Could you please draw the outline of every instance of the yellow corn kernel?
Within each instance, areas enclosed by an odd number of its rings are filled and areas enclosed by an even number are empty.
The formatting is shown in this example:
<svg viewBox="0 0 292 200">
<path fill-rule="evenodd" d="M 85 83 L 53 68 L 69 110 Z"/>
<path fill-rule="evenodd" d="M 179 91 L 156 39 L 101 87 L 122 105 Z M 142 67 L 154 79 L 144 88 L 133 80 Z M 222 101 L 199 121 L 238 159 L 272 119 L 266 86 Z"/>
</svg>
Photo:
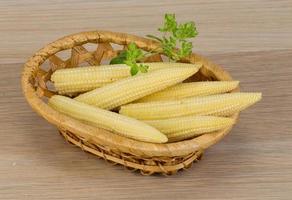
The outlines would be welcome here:
<svg viewBox="0 0 292 200">
<path fill-rule="evenodd" d="M 135 120 L 135 119 L 120 115 L 116 113 L 98 108 L 82 103 L 70 98 L 58 95 L 55 95 L 49 99 L 49 105 L 56 110 L 62 113 L 72 117 L 90 124 L 91 125 L 111 131 L 127 137 L 141 141 L 156 143 L 163 143 L 167 142 L 167 137 L 156 129 L 152 127 L 141 121 Z"/>
<path fill-rule="evenodd" d="M 152 101 L 173 100 L 177 100 L 189 97 L 200 96 L 206 96 L 210 95 L 223 93 L 228 92 L 234 89 L 238 86 L 239 82 L 240 81 L 205 81 L 203 82 L 199 82 L 181 83 L 171 87 L 167 88 L 166 89 L 149 95 L 137 100 L 137 102 L 148 102 Z"/>
<path fill-rule="evenodd" d="M 216 131 L 232 126 L 235 122 L 235 120 L 231 118 L 220 117 L 210 116 L 197 116 L 193 115 L 191 116 L 187 116 L 167 119 L 155 120 L 145 120 L 144 122 L 156 128 L 167 136 L 170 142 L 178 141 L 194 137 L 195 136 L 210 132 Z"/>
<path fill-rule="evenodd" d="M 115 65 L 110 65 L 94 66 L 71 68 L 61 69 L 57 70 L 52 74 L 51 79 L 55 87 L 59 94 L 69 94 L 89 91 L 121 79 L 131 76 L 130 71 L 130 67 L 124 64 L 117 64 Z M 177 63 L 168 63 L 159 62 L 155 63 L 144 63 L 149 66 L 149 71 L 153 71 L 157 69 L 165 68 L 166 67 L 177 66 Z"/>
<path fill-rule="evenodd" d="M 75 98 L 78 101 L 82 102 L 99 107 L 105 109 L 110 110 L 117 107 L 128 103 L 150 94 L 164 89 L 168 87 L 176 84 L 186 79 L 198 71 L 202 64 L 183 64 L 177 63 L 176 67 L 170 67 L 161 69 L 146 73 L 142 73 L 125 79 L 114 82 L 105 86 L 80 95 Z"/>
<path fill-rule="evenodd" d="M 142 103 L 130 104 L 122 106 L 119 112 L 124 115 L 130 116 L 137 119 L 163 119 L 182 116 L 193 115 L 206 115 L 225 116 L 229 116 L 233 114 L 243 110 L 255 103 L 261 99 L 261 93 L 227 93 L 225 94 L 221 94 L 208 96 L 187 98 L 186 99 L 169 101 L 162 101 Z"/>
</svg>

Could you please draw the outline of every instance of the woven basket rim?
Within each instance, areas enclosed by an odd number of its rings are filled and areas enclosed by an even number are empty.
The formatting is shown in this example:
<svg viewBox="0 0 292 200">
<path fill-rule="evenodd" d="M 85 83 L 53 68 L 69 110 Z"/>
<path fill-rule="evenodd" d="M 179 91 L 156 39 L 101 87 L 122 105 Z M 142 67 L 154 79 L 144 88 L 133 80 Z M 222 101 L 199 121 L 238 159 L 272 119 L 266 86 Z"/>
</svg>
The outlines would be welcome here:
<svg viewBox="0 0 292 200">
<path fill-rule="evenodd" d="M 46 59 L 60 51 L 71 49 L 72 47 L 82 45 L 86 43 L 97 43 L 108 42 L 122 45 L 126 45 L 134 41 L 137 45 L 139 47 L 147 51 L 153 50 L 159 48 L 159 44 L 152 40 L 130 34 L 105 31 L 90 31 L 88 32 L 83 32 L 70 35 L 57 40 L 47 45 L 35 53 L 24 65 L 24 69 L 22 75 L 22 88 L 25 98 L 33 109 L 49 122 L 57 126 L 60 130 L 64 129 L 74 133 L 80 133 L 85 141 L 90 140 L 98 144 L 106 146 L 114 151 L 118 151 L 144 157 L 167 157 L 184 156 L 196 151 L 201 151 L 214 144 L 226 135 L 230 131 L 232 127 L 213 133 L 203 135 L 192 139 L 174 143 L 156 144 L 148 143 L 134 140 L 115 134 L 101 128 L 98 129 L 82 123 L 72 118 L 58 112 L 49 107 L 38 95 L 31 82 L 32 79 L 35 79 L 36 74 L 39 67 Z M 222 80 L 233 80 L 229 73 L 224 70 L 203 57 L 194 53 L 185 60 L 194 63 L 197 59 L 204 65 L 203 74 L 205 69 L 206 70 Z M 237 119 L 239 114 L 234 114 L 233 118 Z"/>
</svg>

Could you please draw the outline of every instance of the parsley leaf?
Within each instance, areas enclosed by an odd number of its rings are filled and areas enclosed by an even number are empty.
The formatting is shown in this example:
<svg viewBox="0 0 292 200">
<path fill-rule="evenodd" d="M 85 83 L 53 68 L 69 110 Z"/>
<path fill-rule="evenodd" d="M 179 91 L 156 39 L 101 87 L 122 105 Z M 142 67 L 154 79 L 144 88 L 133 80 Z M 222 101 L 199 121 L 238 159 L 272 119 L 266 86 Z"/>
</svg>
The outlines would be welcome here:
<svg viewBox="0 0 292 200">
<path fill-rule="evenodd" d="M 160 32 L 172 32 L 174 33 L 176 31 L 177 27 L 177 23 L 175 19 L 175 14 L 166 14 L 165 17 L 165 21 L 163 27 L 158 29 Z"/>
<path fill-rule="evenodd" d="M 187 39 L 196 37 L 198 34 L 196 27 L 194 22 L 189 22 L 178 24 L 175 17 L 175 14 L 165 14 L 163 27 L 158 29 L 158 30 L 164 34 L 165 35 L 161 38 L 151 35 L 147 35 L 147 37 L 151 38 L 160 42 L 164 53 L 167 56 L 172 60 L 175 61 L 179 60 L 191 54 L 193 45 Z"/>
<path fill-rule="evenodd" d="M 144 54 L 142 50 L 137 47 L 135 43 L 130 43 L 127 50 L 121 52 L 117 57 L 113 58 L 110 62 L 110 64 L 124 64 L 128 65 L 131 69 L 130 68 L 130 72 L 132 76 L 136 75 L 140 70 L 141 73 L 145 73 L 147 72 L 149 67 L 146 65 L 137 63 L 137 61 L 138 61 L 144 58 Z"/>
<path fill-rule="evenodd" d="M 174 33 L 175 37 L 180 40 L 184 40 L 188 38 L 192 38 L 196 36 L 197 36 L 198 33 L 195 26 L 194 22 L 186 22 L 188 23 L 180 24 L 177 29 Z"/>
<path fill-rule="evenodd" d="M 126 51 L 121 51 L 118 56 L 114 57 L 110 62 L 111 66 L 113 64 L 124 64 L 124 62 L 126 59 Z"/>
<path fill-rule="evenodd" d="M 146 35 L 146 36 L 159 42 L 161 46 L 163 52 L 169 59 L 173 61 L 177 61 L 190 55 L 193 47 L 192 42 L 188 41 L 188 39 L 196 37 L 198 33 L 194 22 L 189 22 L 178 24 L 176 20 L 175 14 L 165 14 L 164 19 L 164 23 L 162 27 L 157 29 L 164 34 L 161 38 L 153 35 Z M 110 61 L 110 64 L 124 64 L 128 65 L 131 69 L 130 70 L 131 75 L 133 76 L 140 72 L 145 74 L 148 70 L 149 66 L 139 63 L 139 61 L 143 60 L 148 54 L 153 55 L 153 52 L 149 52 L 145 54 L 142 50 L 137 47 L 133 42 L 128 45 L 128 49 L 120 52 L 119 55 L 114 58 Z"/>
</svg>

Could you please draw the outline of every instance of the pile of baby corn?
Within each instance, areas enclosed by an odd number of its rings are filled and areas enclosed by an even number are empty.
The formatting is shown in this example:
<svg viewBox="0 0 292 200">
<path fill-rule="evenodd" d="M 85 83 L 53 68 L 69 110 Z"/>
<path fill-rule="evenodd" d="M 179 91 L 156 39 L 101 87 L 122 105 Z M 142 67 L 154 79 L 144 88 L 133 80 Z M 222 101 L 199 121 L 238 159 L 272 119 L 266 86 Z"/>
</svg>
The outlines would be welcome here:
<svg viewBox="0 0 292 200">
<path fill-rule="evenodd" d="M 199 71 L 201 64 L 171 63 L 146 63 L 149 67 L 148 72 L 132 76 L 128 66 L 123 64 L 96 66 L 62 69 L 57 70 L 52 74 L 51 79 L 59 95 L 52 96 L 49 100 L 49 105 L 54 109 L 62 113 L 91 125 L 102 128 L 133 139 L 146 142 L 157 143 L 175 142 L 191 138 L 200 135 L 221 130 L 232 126 L 235 122 L 230 116 L 247 108 L 261 99 L 261 93 L 227 93 L 238 87 L 239 81 L 217 81 L 195 82 L 182 83 L 187 79 Z"/>
</svg>

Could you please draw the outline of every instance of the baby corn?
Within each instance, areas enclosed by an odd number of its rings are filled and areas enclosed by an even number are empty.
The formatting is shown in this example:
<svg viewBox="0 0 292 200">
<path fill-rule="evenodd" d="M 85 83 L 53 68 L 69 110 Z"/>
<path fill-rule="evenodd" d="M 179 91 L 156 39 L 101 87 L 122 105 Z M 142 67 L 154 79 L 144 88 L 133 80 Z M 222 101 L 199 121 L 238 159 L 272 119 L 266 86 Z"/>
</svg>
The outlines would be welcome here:
<svg viewBox="0 0 292 200">
<path fill-rule="evenodd" d="M 140 121 L 124 116 L 120 115 L 116 113 L 101 109 L 85 104 L 64 96 L 55 95 L 49 99 L 49 105 L 56 110 L 67 115 L 80 120 L 87 122 L 92 125 L 106 129 L 112 131 L 130 138 L 142 141 L 156 143 L 163 143 L 167 142 L 167 137 L 156 129 Z"/>
<path fill-rule="evenodd" d="M 59 94 L 70 94 L 80 92 L 84 92 L 92 90 L 118 80 L 131 76 L 130 71 L 130 67 L 124 64 L 117 64 L 115 65 L 108 65 L 96 66 L 82 67 L 61 69 L 57 70 L 52 74 L 51 79 L 55 87 Z M 168 63 L 158 62 L 156 63 L 146 63 L 149 67 L 148 71 L 153 71 L 157 69 L 165 68 L 166 67 L 177 66 L 177 63 Z"/>
<path fill-rule="evenodd" d="M 171 143 L 172 142 L 187 139 L 201 134 L 215 131 L 223 129 L 232 126 L 235 122 L 235 120 L 231 118 L 220 117 L 210 116 L 196 116 L 192 115 L 192 116 L 179 117 L 175 118 L 156 120 L 145 120 L 144 122 L 156 128 L 166 135 Z"/>
<path fill-rule="evenodd" d="M 205 81 L 203 82 L 199 82 L 181 83 L 158 92 L 151 94 L 140 99 L 136 102 L 148 102 L 152 101 L 171 100 L 177 100 L 189 97 L 200 96 L 206 96 L 210 95 L 223 93 L 228 92 L 234 89 L 238 86 L 239 82 L 240 81 Z"/>
<path fill-rule="evenodd" d="M 110 110 L 117 107 L 133 101 L 157 91 L 159 91 L 183 81 L 197 72 L 201 66 L 201 64 L 186 64 L 176 63 L 176 67 L 169 67 L 161 69 L 156 70 L 151 72 L 139 74 L 125 79 L 114 82 L 105 86 L 80 95 L 75 98 L 78 101 L 82 102 L 99 107 L 105 109 Z"/>
<path fill-rule="evenodd" d="M 180 100 L 168 101 L 162 101 L 142 103 L 131 104 L 122 106 L 119 112 L 124 115 L 130 116 L 137 119 L 143 119 L 148 120 L 155 119 L 162 119 L 182 116 L 193 115 L 206 115 L 225 116 L 229 116 L 240 111 L 241 111 L 255 103 L 261 99 L 261 93 L 228 93 L 226 94 L 222 94 L 200 97 L 196 97 L 188 98 Z"/>
</svg>

